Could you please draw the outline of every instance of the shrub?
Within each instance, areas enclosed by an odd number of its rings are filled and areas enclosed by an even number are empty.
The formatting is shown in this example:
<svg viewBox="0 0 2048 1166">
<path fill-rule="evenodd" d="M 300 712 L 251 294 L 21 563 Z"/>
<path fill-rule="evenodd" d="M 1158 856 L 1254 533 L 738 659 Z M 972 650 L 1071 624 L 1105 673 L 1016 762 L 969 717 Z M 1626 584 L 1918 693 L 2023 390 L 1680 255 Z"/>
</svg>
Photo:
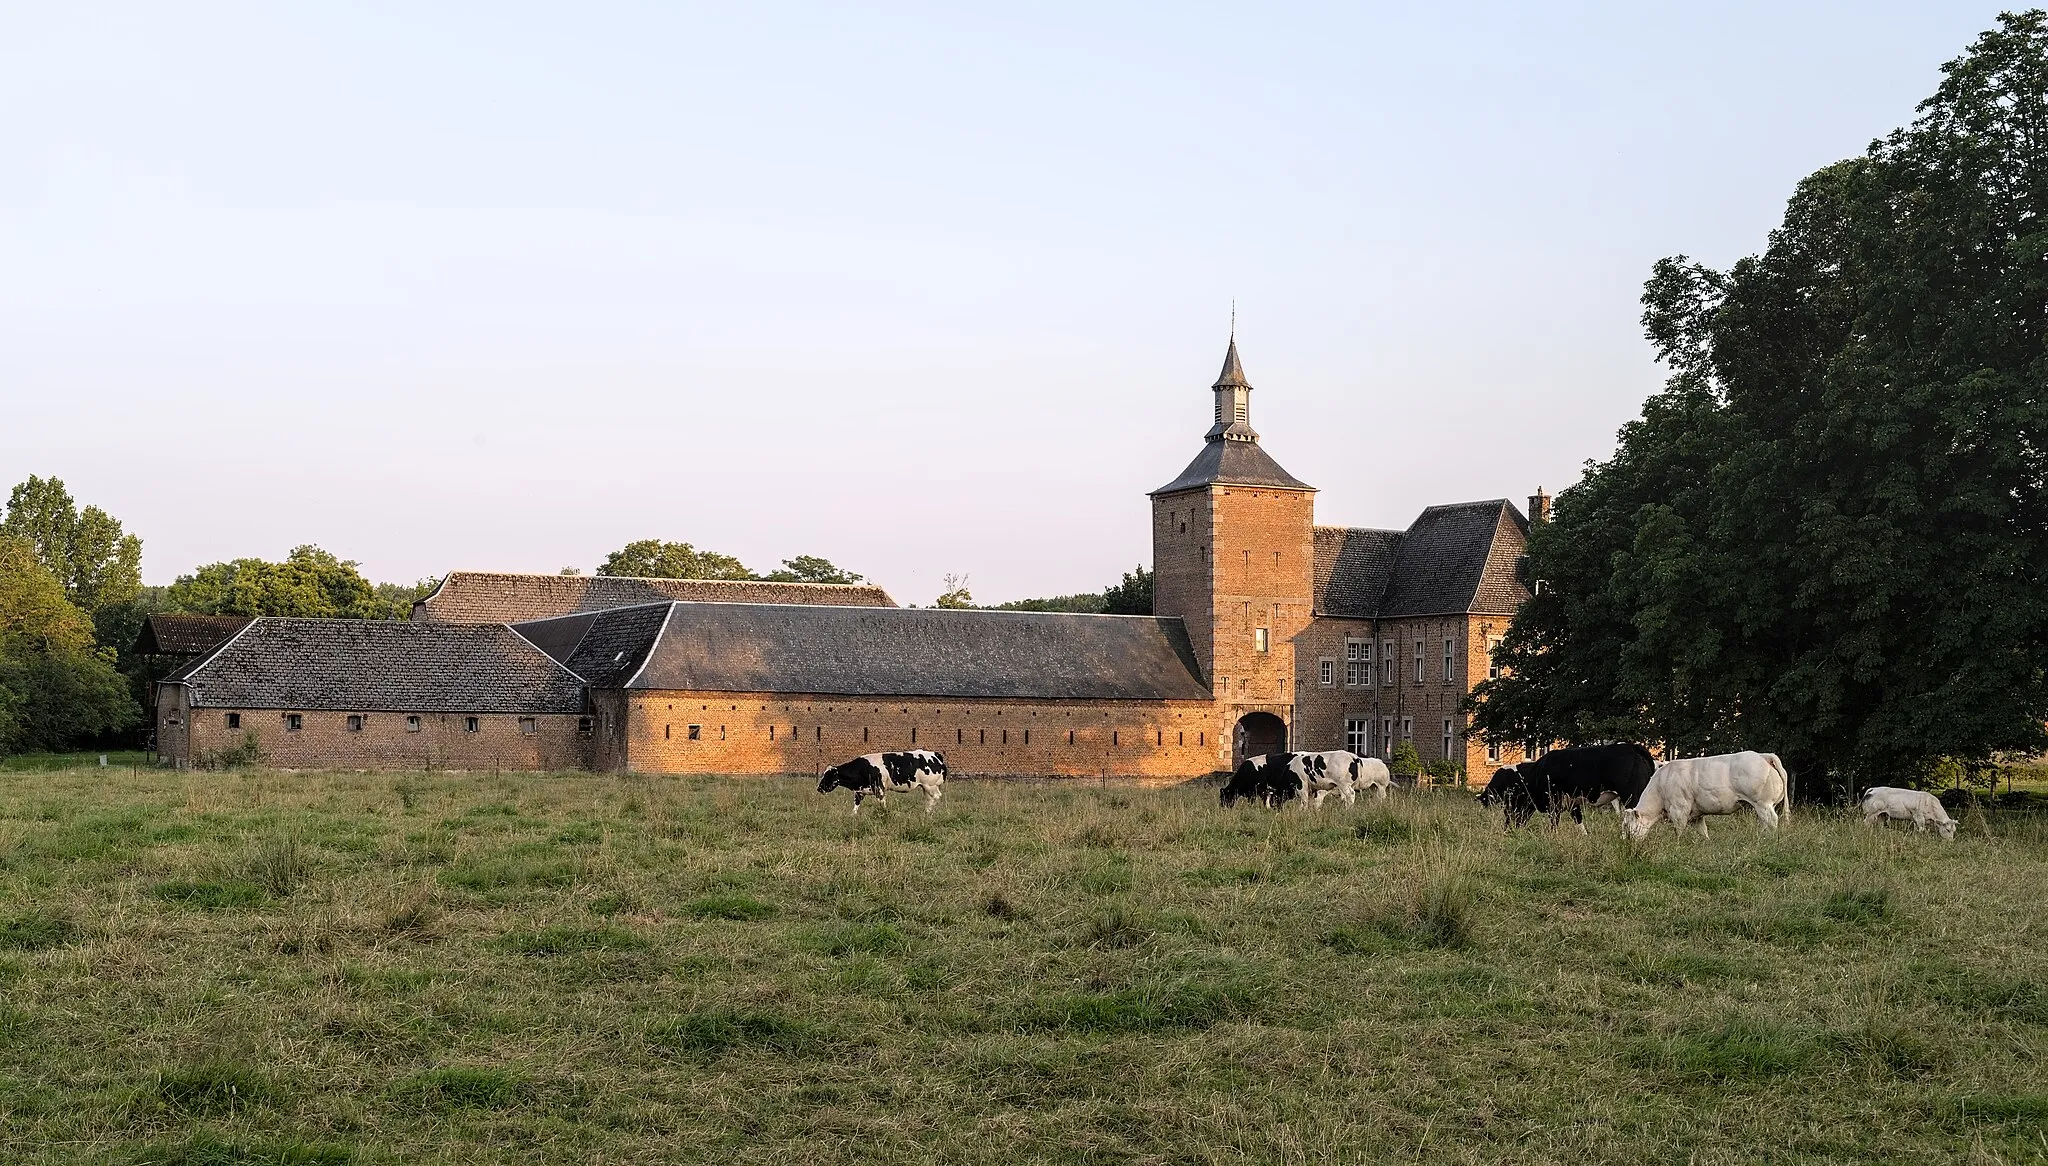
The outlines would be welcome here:
<svg viewBox="0 0 2048 1166">
<path fill-rule="evenodd" d="M 1419 752 L 1411 741 L 1404 740 L 1396 743 L 1387 762 L 1390 773 L 1395 779 L 1414 780 L 1422 770 L 1422 763 Z"/>
<path fill-rule="evenodd" d="M 199 768 L 210 770 L 223 770 L 244 768 L 258 764 L 261 759 L 260 743 L 257 732 L 252 729 L 247 732 L 239 743 L 233 746 L 217 750 L 201 751 L 196 761 Z"/>
</svg>

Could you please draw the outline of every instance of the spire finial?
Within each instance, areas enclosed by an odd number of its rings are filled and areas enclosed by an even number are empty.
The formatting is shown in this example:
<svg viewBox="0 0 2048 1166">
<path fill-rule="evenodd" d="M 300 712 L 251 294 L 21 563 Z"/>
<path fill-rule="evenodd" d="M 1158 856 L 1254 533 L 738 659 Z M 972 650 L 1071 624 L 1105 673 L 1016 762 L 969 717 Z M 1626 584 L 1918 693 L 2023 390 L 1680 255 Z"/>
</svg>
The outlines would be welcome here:
<svg viewBox="0 0 2048 1166">
<path fill-rule="evenodd" d="M 1234 344 L 1234 340 L 1236 309 L 1235 299 L 1233 298 L 1231 304 L 1231 311 L 1229 337 L 1231 342 Z"/>
</svg>

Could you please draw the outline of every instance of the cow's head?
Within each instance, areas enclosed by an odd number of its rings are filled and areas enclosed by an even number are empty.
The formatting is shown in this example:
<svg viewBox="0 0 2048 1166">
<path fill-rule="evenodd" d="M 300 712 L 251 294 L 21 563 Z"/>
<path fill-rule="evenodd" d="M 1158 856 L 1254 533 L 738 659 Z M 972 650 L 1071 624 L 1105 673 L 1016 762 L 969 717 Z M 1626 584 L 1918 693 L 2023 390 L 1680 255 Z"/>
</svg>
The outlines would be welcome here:
<svg viewBox="0 0 2048 1166">
<path fill-rule="evenodd" d="M 1952 819 L 1945 819 L 1936 823 L 1937 828 L 1945 840 L 1953 841 L 1956 833 L 1958 823 Z"/>
<path fill-rule="evenodd" d="M 1218 800 L 1223 808 L 1232 807 L 1239 798 L 1251 796 L 1257 792 L 1258 777 L 1261 767 L 1259 758 L 1250 758 L 1241 763 L 1221 790 Z"/>
<path fill-rule="evenodd" d="M 821 776 L 818 787 L 818 793 L 828 793 L 843 785 L 850 789 L 854 784 L 845 772 L 847 766 L 839 765 L 826 770 Z"/>
<path fill-rule="evenodd" d="M 1624 836 L 1631 840 L 1639 841 L 1647 837 L 1655 821 L 1655 815 L 1647 814 L 1640 808 L 1622 811 L 1621 820 Z"/>
<path fill-rule="evenodd" d="M 1506 801 L 1511 791 L 1520 784 L 1521 776 L 1515 767 L 1501 767 L 1494 773 L 1486 786 L 1477 796 L 1481 806 L 1487 806 Z"/>
</svg>

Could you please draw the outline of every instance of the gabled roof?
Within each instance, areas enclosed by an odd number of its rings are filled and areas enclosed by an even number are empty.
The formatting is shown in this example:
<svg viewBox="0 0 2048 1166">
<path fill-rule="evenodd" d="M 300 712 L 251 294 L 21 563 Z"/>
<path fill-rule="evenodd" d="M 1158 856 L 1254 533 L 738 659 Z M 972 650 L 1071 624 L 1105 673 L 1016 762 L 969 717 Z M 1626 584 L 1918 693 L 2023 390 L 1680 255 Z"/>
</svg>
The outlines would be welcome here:
<svg viewBox="0 0 2048 1166">
<path fill-rule="evenodd" d="M 205 653 L 248 626 L 252 616 L 169 613 L 158 613 L 146 618 L 132 651 L 138 655 L 193 655 Z"/>
<path fill-rule="evenodd" d="M 1233 485 L 1309 491 L 1315 489 L 1293 477 L 1255 442 L 1231 440 L 1214 440 L 1208 442 L 1177 478 L 1151 493 L 1156 496 L 1215 485 Z"/>
<path fill-rule="evenodd" d="M 1395 531 L 1316 526 L 1313 530 L 1314 604 L 1315 614 L 1341 617 L 1375 618 L 1399 555 L 1403 532 Z"/>
<path fill-rule="evenodd" d="M 513 625 L 513 629 L 596 688 L 618 688 L 641 667 L 660 632 L 673 604 L 666 602 L 587 613 Z"/>
<path fill-rule="evenodd" d="M 174 672 L 166 681 L 190 685 L 193 706 L 309 710 L 551 714 L 583 711 L 583 688 L 581 680 L 522 637 L 503 625 L 421 624 L 393 621 L 279 618 L 259 618 L 208 655 Z"/>
<path fill-rule="evenodd" d="M 1428 507 L 1405 532 L 1326 527 L 1314 529 L 1316 614 L 1354 618 L 1392 618 L 1465 613 L 1512 614 L 1528 595 L 1518 575 L 1528 522 L 1509 501 L 1495 500 Z"/>
<path fill-rule="evenodd" d="M 415 603 L 412 614 L 414 622 L 473 624 L 518 622 L 671 600 L 890 607 L 897 604 L 880 586 L 726 580 L 698 580 L 452 571 L 433 592 Z"/>
<path fill-rule="evenodd" d="M 641 609 L 521 625 L 518 632 L 560 653 L 597 688 L 754 692 L 907 698 L 1208 700 L 1182 621 L 1155 617 L 1000 611 L 699 603 L 667 604 L 658 622 Z M 586 669 L 609 652 L 620 668 L 602 681 Z M 610 637 L 594 652 L 589 644 L 598 636 Z"/>
</svg>

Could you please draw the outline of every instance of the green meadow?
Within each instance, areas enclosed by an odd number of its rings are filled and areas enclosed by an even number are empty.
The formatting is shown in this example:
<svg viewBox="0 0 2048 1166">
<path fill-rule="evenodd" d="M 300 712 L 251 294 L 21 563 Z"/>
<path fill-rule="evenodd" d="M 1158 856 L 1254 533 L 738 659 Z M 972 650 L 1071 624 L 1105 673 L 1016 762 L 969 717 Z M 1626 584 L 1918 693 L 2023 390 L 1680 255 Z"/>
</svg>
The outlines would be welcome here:
<svg viewBox="0 0 2048 1166">
<path fill-rule="evenodd" d="M 1386 804 L 1221 812 L 1213 789 L 955 782 L 930 816 L 908 797 L 860 814 L 804 781 L 549 775 L 206 773 L 72 769 L 0 774 L 0 1160 L 23 1163 L 1222 1162 L 2033 1162 L 2048 1159 L 2047 819 L 1972 812 L 1952 845 L 1805 806 L 1775 835 L 1746 818 L 1716 820 L 1710 842 L 1660 829 L 1646 844 L 1625 845 L 1611 813 L 1588 814 L 1589 835 L 1540 823 L 1513 836 L 1463 794 L 1399 792 Z"/>
</svg>

